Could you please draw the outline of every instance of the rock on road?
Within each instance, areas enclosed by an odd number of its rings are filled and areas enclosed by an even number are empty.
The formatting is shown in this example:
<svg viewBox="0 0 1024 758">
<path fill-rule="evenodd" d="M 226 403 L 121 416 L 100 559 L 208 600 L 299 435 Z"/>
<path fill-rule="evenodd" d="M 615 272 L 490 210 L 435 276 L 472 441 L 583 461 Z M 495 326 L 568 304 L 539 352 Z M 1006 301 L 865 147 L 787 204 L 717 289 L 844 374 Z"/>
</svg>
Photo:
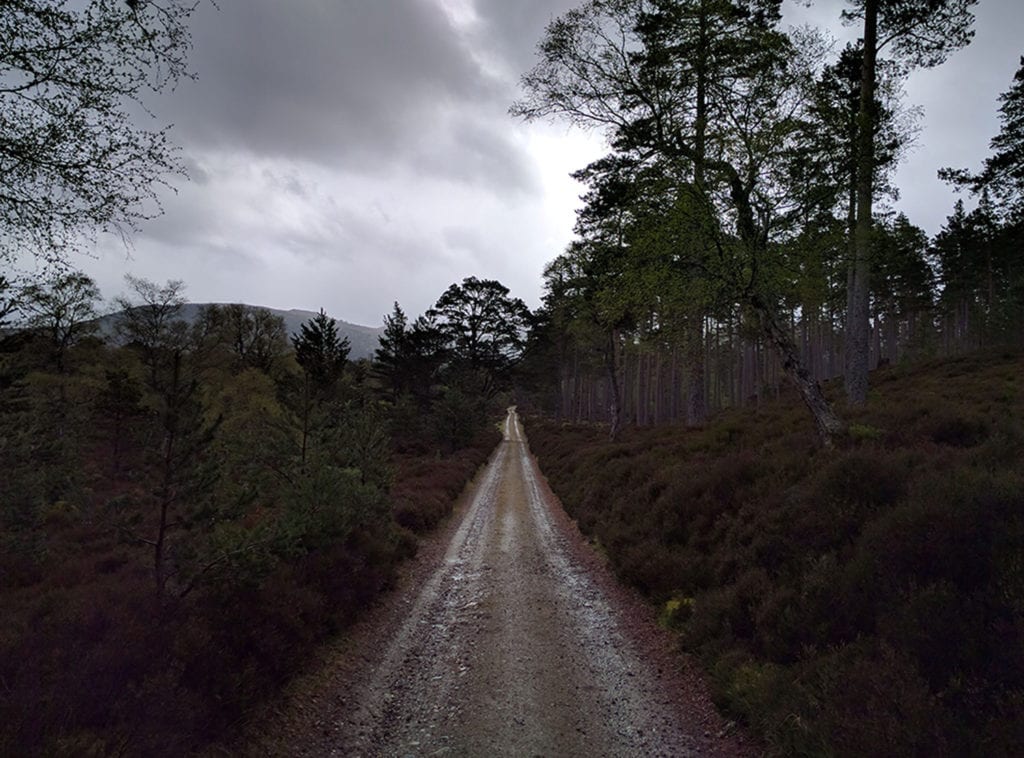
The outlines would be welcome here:
<svg viewBox="0 0 1024 758">
<path fill-rule="evenodd" d="M 356 756 L 632 756 L 749 755 L 741 740 L 721 734 L 722 724 L 702 694 L 680 693 L 680 688 L 700 687 L 684 680 L 670 655 L 652 656 L 633 629 L 638 625 L 594 562 L 579 557 L 587 550 L 562 513 L 530 454 L 514 407 L 504 422 L 504 439 L 475 484 L 470 498 L 441 559 L 423 570 L 398 602 L 402 607 L 363 632 L 365 651 L 357 665 L 344 666 L 304 703 L 287 727 L 265 726 L 258 752 L 280 754 Z"/>
</svg>

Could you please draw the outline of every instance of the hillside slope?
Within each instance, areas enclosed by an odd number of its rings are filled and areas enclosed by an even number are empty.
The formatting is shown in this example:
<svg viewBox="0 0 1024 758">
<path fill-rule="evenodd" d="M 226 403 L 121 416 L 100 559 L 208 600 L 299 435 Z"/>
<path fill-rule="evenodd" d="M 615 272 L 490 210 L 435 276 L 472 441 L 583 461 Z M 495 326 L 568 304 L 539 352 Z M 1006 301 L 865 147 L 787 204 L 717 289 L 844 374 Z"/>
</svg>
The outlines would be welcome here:
<svg viewBox="0 0 1024 758">
<path fill-rule="evenodd" d="M 383 331 L 383 327 L 371 327 L 351 323 L 338 319 L 337 322 L 339 334 L 349 339 L 351 350 L 349 358 L 355 360 L 372 357 L 379 344 L 379 338 Z M 317 312 L 296 309 L 286 310 L 263 308 L 284 320 L 286 332 L 289 336 L 299 332 L 301 324 L 316 316 Z M 99 335 L 109 338 L 114 335 L 114 325 L 117 317 L 116 313 L 101 317 L 98 321 Z M 187 303 L 181 310 L 179 317 L 188 322 L 194 321 L 200 310 L 208 303 Z"/>
<path fill-rule="evenodd" d="M 875 373 L 868 408 L 845 415 L 853 424 L 852 440 L 842 451 L 819 450 L 810 419 L 795 398 L 724 415 L 700 432 L 667 427 L 628 430 L 619 442 L 608 443 L 605 429 L 532 420 L 527 426 L 530 441 L 554 489 L 582 530 L 603 547 L 619 575 L 661 605 L 664 622 L 678 630 L 682 646 L 697 653 L 709 668 L 719 702 L 752 725 L 778 755 L 1024 755 L 1024 357 L 1019 353 L 990 353 Z"/>
</svg>

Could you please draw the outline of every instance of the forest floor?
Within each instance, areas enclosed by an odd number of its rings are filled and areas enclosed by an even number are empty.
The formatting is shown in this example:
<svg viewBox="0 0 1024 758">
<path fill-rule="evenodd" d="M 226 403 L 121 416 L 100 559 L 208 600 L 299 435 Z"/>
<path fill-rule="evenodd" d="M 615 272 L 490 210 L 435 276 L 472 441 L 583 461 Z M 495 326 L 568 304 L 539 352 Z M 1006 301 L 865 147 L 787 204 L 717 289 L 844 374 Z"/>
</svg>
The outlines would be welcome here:
<svg viewBox="0 0 1024 758">
<path fill-rule="evenodd" d="M 241 743 L 217 749 L 216 754 L 376 756 L 380 755 L 656 755 L 747 756 L 760 751 L 715 710 L 696 664 L 680 656 L 669 635 L 656 625 L 652 607 L 615 580 L 602 557 L 586 543 L 551 492 L 528 449 L 517 414 L 511 409 L 505 422 L 504 439 L 485 468 L 462 497 L 449 521 L 424 543 L 417 557 L 405 567 L 397 590 L 381 601 L 347 636 L 325 652 L 321 666 L 292 685 L 286 698 L 252 720 L 252 727 Z"/>
</svg>

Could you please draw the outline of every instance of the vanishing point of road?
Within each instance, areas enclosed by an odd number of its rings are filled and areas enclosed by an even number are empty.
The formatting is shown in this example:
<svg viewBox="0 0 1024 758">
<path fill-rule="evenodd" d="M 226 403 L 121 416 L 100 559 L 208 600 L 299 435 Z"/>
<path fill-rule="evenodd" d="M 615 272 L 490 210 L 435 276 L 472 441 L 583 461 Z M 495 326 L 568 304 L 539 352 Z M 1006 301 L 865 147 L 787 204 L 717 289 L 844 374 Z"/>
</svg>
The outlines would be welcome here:
<svg viewBox="0 0 1024 758">
<path fill-rule="evenodd" d="M 640 603 L 622 591 L 561 510 L 529 452 L 519 417 L 512 407 L 504 423 L 504 439 L 463 500 L 435 553 L 424 557 L 396 594 L 356 629 L 350 644 L 337 650 L 338 665 L 330 665 L 260 730 L 254 751 L 283 755 L 383 756 L 635 756 L 755 755 L 715 713 L 692 665 L 684 666 Z"/>
</svg>

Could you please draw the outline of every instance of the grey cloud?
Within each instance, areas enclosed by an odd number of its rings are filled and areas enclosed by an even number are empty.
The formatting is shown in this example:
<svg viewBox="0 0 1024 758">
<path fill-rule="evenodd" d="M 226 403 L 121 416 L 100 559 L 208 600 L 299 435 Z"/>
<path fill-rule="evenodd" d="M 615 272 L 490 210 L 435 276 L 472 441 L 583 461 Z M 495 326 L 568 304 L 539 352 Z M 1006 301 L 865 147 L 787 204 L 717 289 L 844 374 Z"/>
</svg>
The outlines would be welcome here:
<svg viewBox="0 0 1024 758">
<path fill-rule="evenodd" d="M 449 248 L 466 251 L 475 256 L 479 256 L 486 248 L 482 238 L 477 229 L 464 226 L 457 227 L 448 227 L 442 230 L 442 239 Z"/>
<path fill-rule="evenodd" d="M 442 13 L 425 0 L 393 0 L 283 3 L 276 0 L 219 0 L 219 11 L 205 3 L 195 21 L 193 62 L 199 81 L 182 83 L 171 105 L 186 111 L 176 129 L 180 138 L 207 147 L 246 149 L 258 154 L 336 163 L 341 168 L 368 167 L 402 152 L 411 134 L 430 129 L 438 106 L 468 105 L 502 98 L 500 84 L 487 77 L 477 66 L 470 51 Z"/>
<path fill-rule="evenodd" d="M 538 179 L 522 157 L 520 149 L 507 134 L 499 131 L 489 124 L 458 119 L 435 144 L 425 144 L 413 163 L 428 173 L 475 185 L 487 186 L 500 194 L 507 194 L 511 192 L 536 192 L 539 185 Z"/>
<path fill-rule="evenodd" d="M 582 0 L 520 0 L 513 2 L 506 0 L 475 0 L 475 9 L 483 24 L 483 32 L 487 42 L 511 67 L 513 76 L 519 77 L 536 63 L 536 47 L 549 23 L 567 11 L 582 4 Z"/>
<path fill-rule="evenodd" d="M 314 193 L 314 191 L 295 170 L 282 172 L 268 168 L 263 170 L 262 176 L 267 185 L 271 190 L 284 193 L 302 199 L 310 198 Z"/>
<path fill-rule="evenodd" d="M 195 158 L 191 156 L 186 156 L 183 160 L 185 170 L 189 180 L 191 182 L 201 186 L 207 184 L 210 180 L 210 176 L 203 164 Z"/>
<path fill-rule="evenodd" d="M 143 227 L 141 236 L 168 245 L 188 244 L 203 239 L 207 239 L 221 226 L 219 200 L 215 185 L 204 171 L 202 181 L 186 187 L 184 191 L 167 197 L 163 202 L 164 214 L 149 221 Z"/>
</svg>

